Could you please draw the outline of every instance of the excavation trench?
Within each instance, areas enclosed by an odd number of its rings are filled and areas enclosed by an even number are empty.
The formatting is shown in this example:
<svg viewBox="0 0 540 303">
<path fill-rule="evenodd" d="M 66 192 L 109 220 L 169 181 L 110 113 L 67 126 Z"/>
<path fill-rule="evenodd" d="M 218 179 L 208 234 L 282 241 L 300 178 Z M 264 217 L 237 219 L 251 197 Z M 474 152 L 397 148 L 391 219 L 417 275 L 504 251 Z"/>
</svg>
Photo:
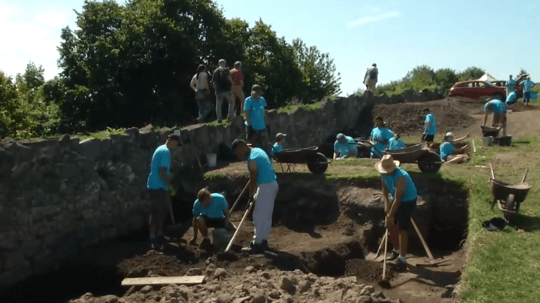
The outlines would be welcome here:
<svg viewBox="0 0 540 303">
<path fill-rule="evenodd" d="M 242 228 L 233 251 L 237 252 L 233 256 L 196 249 L 185 245 L 191 237 L 192 229 L 169 235 L 178 238 L 166 246 L 162 255 L 149 250 L 148 233 L 146 229 L 129 236 L 97 244 L 67 259 L 57 272 L 30 279 L 0 293 L 0 299 L 4 302 L 41 302 L 47 293 L 47 302 L 66 302 L 89 292 L 96 296 L 111 294 L 121 296 L 129 289 L 119 285 L 124 277 L 167 276 L 185 275 L 189 269 L 206 267 L 206 262 L 210 257 L 217 266 L 235 272 L 241 272 L 248 266 L 271 269 L 290 270 L 298 269 L 322 276 L 355 276 L 363 283 L 377 282 L 382 272 L 382 264 L 365 260 L 368 253 L 376 250 L 385 230 L 383 221 L 384 213 L 379 180 L 330 182 L 315 176 L 299 178 L 293 175 L 280 176 L 280 188 L 274 209 L 272 234 L 268 242 L 275 252 L 272 256 L 256 257 L 239 253 L 241 247 L 249 244 L 253 234 L 253 225 L 250 218 Z M 444 256 L 459 250 L 464 239 L 467 223 L 467 193 L 458 185 L 435 180 L 433 176 L 413 175 L 419 194 L 418 206 L 413 216 L 435 256 Z M 175 204 L 174 212 L 178 221 L 190 222 L 190 213 L 197 189 L 207 184 L 213 192 L 225 192 L 231 206 L 248 180 L 243 177 L 233 179 L 223 179 L 204 184 L 184 184 L 184 188 Z M 415 232 L 411 231 L 409 252 L 414 255 L 426 255 Z M 240 220 L 247 200 L 244 196 L 233 216 L 233 222 Z M 397 274 L 390 269 L 387 273 L 391 279 Z"/>
</svg>

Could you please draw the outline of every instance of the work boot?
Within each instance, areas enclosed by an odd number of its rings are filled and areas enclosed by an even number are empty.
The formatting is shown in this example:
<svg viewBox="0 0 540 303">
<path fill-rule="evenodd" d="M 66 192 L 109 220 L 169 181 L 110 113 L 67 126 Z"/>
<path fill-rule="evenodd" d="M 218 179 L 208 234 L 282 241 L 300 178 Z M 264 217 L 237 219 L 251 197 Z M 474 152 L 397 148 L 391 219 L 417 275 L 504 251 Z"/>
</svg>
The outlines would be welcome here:
<svg viewBox="0 0 540 303">
<path fill-rule="evenodd" d="M 172 240 L 171 238 L 162 234 L 157 236 L 158 240 L 162 243 L 169 242 Z"/>
<path fill-rule="evenodd" d="M 159 237 L 153 237 L 155 238 L 151 238 L 151 248 L 155 250 L 162 250 L 163 246 L 161 241 L 157 238 Z"/>
<path fill-rule="evenodd" d="M 254 254 L 263 254 L 265 250 L 264 249 L 262 244 L 258 244 L 250 243 L 252 244 L 248 247 L 244 247 L 242 250 L 242 252 L 246 252 Z"/>
<path fill-rule="evenodd" d="M 389 261 L 388 264 L 395 266 L 398 270 L 399 271 L 404 271 L 407 269 L 407 265 L 406 261 L 404 257 L 399 256 L 398 258 L 392 261 Z"/>
<path fill-rule="evenodd" d="M 392 261 L 399 257 L 399 253 L 394 250 L 393 249 L 391 254 L 390 257 L 389 257 L 385 260 L 389 261 Z"/>
<path fill-rule="evenodd" d="M 203 249 L 207 249 L 213 246 L 212 245 L 212 244 L 209 238 L 204 238 L 200 245 L 198 246 Z"/>
<path fill-rule="evenodd" d="M 268 240 L 263 240 L 261 246 L 262 244 L 262 248 L 265 250 L 270 250 L 270 248 L 268 244 Z"/>
</svg>

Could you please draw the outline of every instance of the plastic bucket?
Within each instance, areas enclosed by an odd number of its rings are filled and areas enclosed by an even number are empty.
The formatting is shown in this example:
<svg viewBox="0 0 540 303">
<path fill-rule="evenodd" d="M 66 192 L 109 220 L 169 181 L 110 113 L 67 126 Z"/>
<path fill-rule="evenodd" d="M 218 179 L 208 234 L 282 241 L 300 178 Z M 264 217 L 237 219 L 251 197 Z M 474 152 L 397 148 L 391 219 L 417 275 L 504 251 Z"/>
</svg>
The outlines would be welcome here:
<svg viewBox="0 0 540 303">
<path fill-rule="evenodd" d="M 484 146 L 488 146 L 492 145 L 494 141 L 494 137 L 490 136 L 486 136 L 488 137 L 483 137 L 482 140 Z"/>
<path fill-rule="evenodd" d="M 209 168 L 210 167 L 215 167 L 216 165 L 217 159 L 217 155 L 213 153 L 210 153 L 206 155 Z"/>
<path fill-rule="evenodd" d="M 498 145 L 501 146 L 510 146 L 512 141 L 512 136 L 505 136 L 503 137 L 499 137 L 498 140 Z"/>
</svg>

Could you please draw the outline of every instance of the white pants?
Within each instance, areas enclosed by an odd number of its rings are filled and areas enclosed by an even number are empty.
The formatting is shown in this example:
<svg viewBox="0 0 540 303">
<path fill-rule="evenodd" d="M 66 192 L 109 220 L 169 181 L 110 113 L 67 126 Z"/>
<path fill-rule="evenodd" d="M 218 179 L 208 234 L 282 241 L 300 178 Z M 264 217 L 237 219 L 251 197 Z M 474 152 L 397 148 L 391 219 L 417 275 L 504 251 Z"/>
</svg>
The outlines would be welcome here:
<svg viewBox="0 0 540 303">
<path fill-rule="evenodd" d="M 256 244 L 261 244 L 263 240 L 268 240 L 272 224 L 272 217 L 275 199 L 278 191 L 278 185 L 276 181 L 272 181 L 274 182 L 263 184 L 259 184 L 258 189 L 258 195 L 256 199 L 253 213 L 253 217 L 255 232 L 253 239 Z"/>
</svg>

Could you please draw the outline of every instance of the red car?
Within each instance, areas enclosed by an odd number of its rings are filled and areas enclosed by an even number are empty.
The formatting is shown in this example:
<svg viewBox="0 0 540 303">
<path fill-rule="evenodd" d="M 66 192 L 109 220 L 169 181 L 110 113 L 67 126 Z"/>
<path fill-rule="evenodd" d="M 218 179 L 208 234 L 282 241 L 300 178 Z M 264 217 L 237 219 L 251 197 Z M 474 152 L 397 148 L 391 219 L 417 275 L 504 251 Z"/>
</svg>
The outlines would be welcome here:
<svg viewBox="0 0 540 303">
<path fill-rule="evenodd" d="M 494 97 L 504 101 L 506 97 L 505 87 L 496 86 L 490 83 L 485 81 L 473 80 L 467 80 L 465 81 L 461 81 L 454 84 L 449 93 L 449 97 L 457 96 L 461 96 L 470 98 L 474 99 L 478 99 L 482 97 Z"/>
</svg>

